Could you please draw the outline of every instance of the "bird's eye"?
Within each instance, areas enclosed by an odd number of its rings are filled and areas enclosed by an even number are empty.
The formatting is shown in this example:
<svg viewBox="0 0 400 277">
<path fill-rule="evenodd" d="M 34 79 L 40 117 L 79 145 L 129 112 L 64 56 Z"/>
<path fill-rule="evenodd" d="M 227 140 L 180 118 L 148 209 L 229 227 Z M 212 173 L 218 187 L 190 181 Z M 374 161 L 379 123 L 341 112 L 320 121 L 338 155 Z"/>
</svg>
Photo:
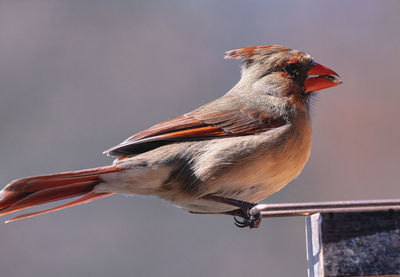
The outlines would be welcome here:
<svg viewBox="0 0 400 277">
<path fill-rule="evenodd" d="M 290 63 L 286 65 L 283 69 L 284 72 L 293 77 L 294 77 L 298 76 L 300 72 L 299 71 L 299 65 L 296 63 Z"/>
</svg>

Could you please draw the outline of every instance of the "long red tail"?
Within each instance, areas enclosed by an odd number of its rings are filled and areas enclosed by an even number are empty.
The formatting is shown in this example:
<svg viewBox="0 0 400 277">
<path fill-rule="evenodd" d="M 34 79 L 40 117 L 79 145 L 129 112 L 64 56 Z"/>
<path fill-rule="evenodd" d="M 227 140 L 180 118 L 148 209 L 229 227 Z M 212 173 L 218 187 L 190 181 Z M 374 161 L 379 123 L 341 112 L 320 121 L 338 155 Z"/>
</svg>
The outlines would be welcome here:
<svg viewBox="0 0 400 277">
<path fill-rule="evenodd" d="M 0 216 L 4 215 L 34 206 L 46 203 L 70 198 L 78 196 L 82 197 L 66 204 L 42 211 L 22 215 L 7 221 L 9 222 L 50 212 L 85 203 L 104 197 L 111 195 L 113 193 L 98 193 L 92 192 L 93 188 L 101 182 L 100 175 L 123 170 L 112 166 L 105 166 L 96 168 L 77 171 L 66 172 L 47 175 L 23 178 L 14 181 L 8 184 L 0 193 Z"/>
</svg>

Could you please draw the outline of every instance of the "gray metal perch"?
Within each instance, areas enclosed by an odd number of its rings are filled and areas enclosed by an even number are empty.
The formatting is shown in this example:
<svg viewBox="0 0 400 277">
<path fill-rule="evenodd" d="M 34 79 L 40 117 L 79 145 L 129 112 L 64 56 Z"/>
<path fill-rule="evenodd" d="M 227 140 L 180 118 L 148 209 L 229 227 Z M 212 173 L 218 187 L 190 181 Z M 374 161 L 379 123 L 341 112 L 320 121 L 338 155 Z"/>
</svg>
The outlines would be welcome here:
<svg viewBox="0 0 400 277">
<path fill-rule="evenodd" d="M 276 204 L 261 204 L 256 206 L 251 210 L 252 214 L 260 213 L 262 217 L 302 216 L 307 215 L 306 222 L 308 273 L 309 277 L 358 276 L 400 276 L 400 199 L 388 200 L 348 201 L 310 203 Z"/>
</svg>

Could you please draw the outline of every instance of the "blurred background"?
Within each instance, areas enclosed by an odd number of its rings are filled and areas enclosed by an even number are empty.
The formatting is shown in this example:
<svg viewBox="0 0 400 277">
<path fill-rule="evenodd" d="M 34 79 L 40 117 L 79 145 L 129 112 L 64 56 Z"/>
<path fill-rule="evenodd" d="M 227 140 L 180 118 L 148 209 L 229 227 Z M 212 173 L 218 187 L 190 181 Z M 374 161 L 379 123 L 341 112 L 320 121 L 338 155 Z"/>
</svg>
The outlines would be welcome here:
<svg viewBox="0 0 400 277">
<path fill-rule="evenodd" d="M 400 95 L 398 87 L 400 68 L 400 1 L 206 1 L 3 1 L 0 6 L 0 185 L 20 177 L 99 166 L 111 163 L 112 159 L 102 155 L 102 151 L 120 142 L 131 134 L 159 122 L 182 114 L 225 94 L 240 78 L 238 61 L 223 60 L 224 51 L 249 45 L 280 44 L 310 53 L 316 60 L 338 72 L 344 83 L 340 86 L 322 91 L 313 103 L 313 146 L 310 159 L 301 176 L 265 202 L 288 202 L 394 198 L 399 197 L 400 115 Z M 156 198 L 130 197 L 118 195 L 81 206 L 11 224 L 0 225 L 0 275 L 5 276 L 243 276 L 306 276 L 306 257 L 304 218 L 288 218 L 266 219 L 258 230 L 244 230 L 236 228 L 231 217 L 214 215 L 192 215 Z"/>
</svg>

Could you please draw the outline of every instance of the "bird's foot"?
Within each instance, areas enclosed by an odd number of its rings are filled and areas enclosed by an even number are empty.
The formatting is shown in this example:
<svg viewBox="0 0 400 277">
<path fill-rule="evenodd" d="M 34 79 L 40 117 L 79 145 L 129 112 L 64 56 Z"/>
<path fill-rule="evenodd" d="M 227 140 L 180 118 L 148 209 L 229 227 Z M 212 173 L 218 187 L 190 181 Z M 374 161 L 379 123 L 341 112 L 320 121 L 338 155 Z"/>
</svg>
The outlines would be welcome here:
<svg viewBox="0 0 400 277">
<path fill-rule="evenodd" d="M 237 216 L 234 216 L 234 223 L 237 227 L 242 228 L 249 227 L 250 229 L 257 228 L 258 228 L 261 222 L 261 218 L 262 218 L 260 213 L 252 214 L 249 212 L 252 210 L 247 210 L 249 211 L 243 211 L 243 217 L 242 215 L 240 220 Z"/>
<path fill-rule="evenodd" d="M 242 228 L 249 227 L 250 229 L 254 228 L 258 228 L 261 222 L 261 214 L 259 208 L 258 210 L 256 204 L 234 199 L 219 196 L 210 194 L 212 195 L 207 195 L 202 197 L 205 199 L 212 200 L 218 202 L 227 204 L 240 208 L 232 211 L 225 212 L 225 214 L 229 214 L 234 216 L 234 224 L 238 227 Z"/>
</svg>

